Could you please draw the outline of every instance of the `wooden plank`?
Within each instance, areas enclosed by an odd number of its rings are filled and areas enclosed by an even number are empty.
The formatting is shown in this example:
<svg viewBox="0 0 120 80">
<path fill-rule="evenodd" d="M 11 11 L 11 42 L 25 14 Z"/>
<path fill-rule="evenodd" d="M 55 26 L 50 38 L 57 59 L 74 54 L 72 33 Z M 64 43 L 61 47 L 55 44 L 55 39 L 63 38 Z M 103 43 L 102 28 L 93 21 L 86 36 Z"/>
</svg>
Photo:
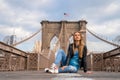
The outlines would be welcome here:
<svg viewBox="0 0 120 80">
<path fill-rule="evenodd" d="M 12 54 L 21 56 L 26 57 L 27 57 L 27 53 L 14 47 L 13 47 L 2 42 L 0 42 L 0 50 L 1 50 L 12 53 Z"/>
<path fill-rule="evenodd" d="M 103 59 L 109 58 L 115 56 L 120 55 L 120 47 L 115 49 L 114 49 L 103 54 Z"/>
</svg>

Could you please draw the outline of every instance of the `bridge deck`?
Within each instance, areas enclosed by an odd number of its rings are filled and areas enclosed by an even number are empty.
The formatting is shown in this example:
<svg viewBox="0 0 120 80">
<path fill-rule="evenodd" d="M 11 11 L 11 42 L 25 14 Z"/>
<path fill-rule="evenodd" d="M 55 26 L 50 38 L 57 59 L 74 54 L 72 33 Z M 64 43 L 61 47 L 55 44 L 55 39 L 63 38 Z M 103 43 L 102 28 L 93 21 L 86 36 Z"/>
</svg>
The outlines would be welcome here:
<svg viewBox="0 0 120 80">
<path fill-rule="evenodd" d="M 116 72 L 94 72 L 91 74 L 86 74 L 80 71 L 77 73 L 64 73 L 54 74 L 46 73 L 43 71 L 16 71 L 14 72 L 0 72 L 0 80 L 120 80 L 120 73 L 118 72 L 114 73 Z"/>
</svg>

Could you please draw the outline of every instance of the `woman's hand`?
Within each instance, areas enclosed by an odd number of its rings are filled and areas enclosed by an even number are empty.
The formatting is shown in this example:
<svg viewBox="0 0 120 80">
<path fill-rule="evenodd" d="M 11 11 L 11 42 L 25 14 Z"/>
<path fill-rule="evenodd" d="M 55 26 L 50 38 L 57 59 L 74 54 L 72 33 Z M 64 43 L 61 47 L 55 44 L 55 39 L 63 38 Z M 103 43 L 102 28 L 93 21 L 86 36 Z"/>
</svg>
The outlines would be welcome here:
<svg viewBox="0 0 120 80">
<path fill-rule="evenodd" d="M 92 74 L 92 71 L 87 71 L 86 73 L 88 74 Z"/>
<path fill-rule="evenodd" d="M 60 68 L 62 69 L 63 70 L 68 66 L 64 66 Z"/>
</svg>

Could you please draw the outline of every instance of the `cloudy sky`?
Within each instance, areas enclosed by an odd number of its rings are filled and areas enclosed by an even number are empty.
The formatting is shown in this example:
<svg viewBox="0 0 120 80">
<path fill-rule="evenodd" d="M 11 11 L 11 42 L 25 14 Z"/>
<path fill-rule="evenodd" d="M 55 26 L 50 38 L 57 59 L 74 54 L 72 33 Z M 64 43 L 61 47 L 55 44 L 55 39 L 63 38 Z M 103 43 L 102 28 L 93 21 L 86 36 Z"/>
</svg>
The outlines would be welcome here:
<svg viewBox="0 0 120 80">
<path fill-rule="evenodd" d="M 101 35 L 109 40 L 113 40 L 118 36 L 120 35 L 120 31 L 119 33 L 120 27 L 120 0 L 0 0 L 0 41 L 4 41 L 2 40 L 7 36 L 15 34 L 17 36 L 17 40 L 23 39 L 32 34 L 38 31 L 41 27 L 40 23 L 42 20 L 57 21 L 55 20 L 60 21 L 64 19 L 72 21 L 77 21 L 83 19 L 87 21 L 88 22 L 87 27 L 87 28 L 96 33 Z M 114 47 L 103 42 L 95 38 L 91 35 L 88 32 L 87 34 L 87 45 L 89 50 L 93 51 L 97 51 L 108 50 L 114 48 Z M 33 38 L 32 39 L 17 46 L 17 48 L 21 49 L 25 51 L 32 51 L 33 45 L 35 40 L 41 40 L 41 34 L 39 34 Z M 62 14 L 66 13 L 70 15 L 66 17 Z"/>
</svg>

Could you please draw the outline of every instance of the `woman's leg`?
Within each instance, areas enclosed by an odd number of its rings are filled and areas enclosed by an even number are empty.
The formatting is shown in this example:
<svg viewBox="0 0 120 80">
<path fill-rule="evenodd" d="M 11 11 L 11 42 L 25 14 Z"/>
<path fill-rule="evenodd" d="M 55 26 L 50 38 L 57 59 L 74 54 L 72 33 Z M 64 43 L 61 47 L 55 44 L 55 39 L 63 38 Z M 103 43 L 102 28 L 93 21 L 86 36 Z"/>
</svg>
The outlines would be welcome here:
<svg viewBox="0 0 120 80">
<path fill-rule="evenodd" d="M 77 73 L 77 71 L 78 71 L 76 67 L 72 66 L 67 66 L 63 69 L 61 68 L 58 69 L 58 73 Z"/>
<path fill-rule="evenodd" d="M 51 65 L 51 68 L 45 68 L 45 72 L 56 73 L 58 73 L 58 70 L 61 64 L 63 65 L 67 64 L 65 63 L 66 57 L 66 56 L 65 52 L 61 49 L 60 48 L 57 52 L 57 55 L 56 55 L 54 63 Z"/>
<path fill-rule="evenodd" d="M 54 63 L 58 66 L 62 65 L 60 64 L 65 65 L 66 63 L 65 62 L 66 58 L 66 54 L 65 54 L 64 50 L 60 49 L 57 51 L 57 53 Z"/>
</svg>

